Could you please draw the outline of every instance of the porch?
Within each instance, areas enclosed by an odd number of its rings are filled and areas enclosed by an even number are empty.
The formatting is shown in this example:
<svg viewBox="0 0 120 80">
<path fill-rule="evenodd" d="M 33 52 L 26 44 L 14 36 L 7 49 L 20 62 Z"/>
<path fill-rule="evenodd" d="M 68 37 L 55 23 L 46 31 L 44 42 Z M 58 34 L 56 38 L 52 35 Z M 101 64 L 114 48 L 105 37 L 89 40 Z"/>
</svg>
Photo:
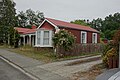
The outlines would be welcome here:
<svg viewBox="0 0 120 80">
<path fill-rule="evenodd" d="M 26 45 L 35 46 L 35 38 L 36 38 L 35 34 L 26 34 L 28 35 L 24 34 L 26 35 L 20 35 L 19 46 L 20 46 Z"/>
</svg>

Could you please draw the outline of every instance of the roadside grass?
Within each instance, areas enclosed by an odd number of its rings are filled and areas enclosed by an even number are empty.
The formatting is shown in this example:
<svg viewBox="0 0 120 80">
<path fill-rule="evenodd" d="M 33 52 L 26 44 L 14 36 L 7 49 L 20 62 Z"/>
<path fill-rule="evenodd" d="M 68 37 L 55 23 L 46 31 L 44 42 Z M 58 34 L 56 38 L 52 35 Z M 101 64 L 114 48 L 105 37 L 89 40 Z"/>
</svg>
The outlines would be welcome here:
<svg viewBox="0 0 120 80">
<path fill-rule="evenodd" d="M 62 58 L 57 59 L 58 61 L 67 60 L 77 59 L 82 58 L 94 56 L 101 55 L 101 53 L 83 53 L 78 56 L 66 56 Z"/>
<path fill-rule="evenodd" d="M 0 46 L 0 48 L 4 48 L 12 52 L 14 52 L 25 56 L 30 57 L 37 60 L 40 60 L 46 63 L 58 61 L 69 60 L 76 59 L 80 58 L 93 56 L 100 55 L 100 53 L 89 53 L 91 54 L 85 53 L 81 54 L 78 56 L 66 56 L 62 58 L 57 57 L 54 53 L 53 50 L 44 49 L 39 51 L 34 50 L 34 48 L 28 45 L 17 48 L 13 48 L 6 46 L 8 45 L 2 45 L 4 46 Z"/>
<path fill-rule="evenodd" d="M 11 49 L 8 50 L 11 51 L 25 56 L 30 57 L 37 60 L 40 60 L 46 63 L 53 62 L 55 59 L 56 61 L 56 58 L 54 54 L 52 53 L 54 52 L 46 49 L 46 50 L 35 51 L 34 48 L 33 48 L 29 46 L 25 46 L 23 47 Z"/>
<path fill-rule="evenodd" d="M 80 64 L 84 63 L 93 62 L 91 61 L 101 60 L 101 57 L 94 57 L 96 58 L 92 58 L 83 60 L 79 60 L 65 64 L 65 66 L 71 66 Z"/>
<path fill-rule="evenodd" d="M 104 63 L 101 63 L 93 66 L 87 71 L 74 73 L 72 77 L 70 78 L 73 80 L 96 80 L 96 77 L 102 73 L 107 70 L 103 64 Z"/>
</svg>

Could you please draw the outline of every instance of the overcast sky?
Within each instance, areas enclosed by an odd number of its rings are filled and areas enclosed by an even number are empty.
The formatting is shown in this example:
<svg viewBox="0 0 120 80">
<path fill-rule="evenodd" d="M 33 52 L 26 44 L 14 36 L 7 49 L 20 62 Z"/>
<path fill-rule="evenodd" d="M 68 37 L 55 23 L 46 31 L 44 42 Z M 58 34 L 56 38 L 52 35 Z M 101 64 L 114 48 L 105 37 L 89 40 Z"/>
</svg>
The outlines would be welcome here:
<svg viewBox="0 0 120 80">
<path fill-rule="evenodd" d="M 25 11 L 25 10 L 30 8 L 35 11 L 39 10 L 40 11 L 44 13 L 45 17 L 54 18 L 60 20 L 68 21 L 68 22 L 72 20 L 79 19 L 90 19 L 90 20 L 100 17 L 98 18 L 103 18 L 108 15 L 110 14 L 114 14 L 116 12 L 120 12 L 120 0 L 14 0 L 16 4 L 17 13 L 19 11 Z"/>
</svg>

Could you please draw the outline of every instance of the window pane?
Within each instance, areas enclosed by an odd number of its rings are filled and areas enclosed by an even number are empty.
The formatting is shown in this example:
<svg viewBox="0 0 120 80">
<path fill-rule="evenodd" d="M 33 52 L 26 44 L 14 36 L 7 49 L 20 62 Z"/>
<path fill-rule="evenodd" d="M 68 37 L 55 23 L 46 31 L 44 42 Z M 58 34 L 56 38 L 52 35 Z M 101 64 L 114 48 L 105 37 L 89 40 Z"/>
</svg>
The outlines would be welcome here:
<svg viewBox="0 0 120 80">
<path fill-rule="evenodd" d="M 48 31 L 44 31 L 43 41 L 43 45 L 49 45 L 50 36 L 49 38 L 49 36 L 50 32 Z"/>
<path fill-rule="evenodd" d="M 42 31 L 37 31 L 37 37 L 40 38 L 41 32 Z"/>
<path fill-rule="evenodd" d="M 40 41 L 41 31 L 37 31 L 37 44 L 40 44 Z"/>
<path fill-rule="evenodd" d="M 97 43 L 97 34 L 93 33 L 93 43 Z"/>
<path fill-rule="evenodd" d="M 40 38 L 37 39 L 37 44 L 40 44 Z"/>
<path fill-rule="evenodd" d="M 43 45 L 49 45 L 49 38 L 44 38 Z"/>
<path fill-rule="evenodd" d="M 85 43 L 85 33 L 82 33 L 82 43 Z"/>
<path fill-rule="evenodd" d="M 49 38 L 49 31 L 44 31 L 44 38 Z"/>
<path fill-rule="evenodd" d="M 93 43 L 95 43 L 95 39 L 96 37 L 94 33 L 93 38 Z"/>
</svg>

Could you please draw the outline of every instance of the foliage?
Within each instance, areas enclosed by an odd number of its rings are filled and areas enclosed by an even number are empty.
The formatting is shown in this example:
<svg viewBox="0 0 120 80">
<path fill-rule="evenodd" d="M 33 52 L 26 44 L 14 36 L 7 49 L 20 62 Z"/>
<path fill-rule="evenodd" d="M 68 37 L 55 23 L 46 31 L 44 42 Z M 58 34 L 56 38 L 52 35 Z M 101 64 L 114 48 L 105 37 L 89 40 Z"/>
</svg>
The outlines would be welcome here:
<svg viewBox="0 0 120 80">
<path fill-rule="evenodd" d="M 18 13 L 20 14 L 17 15 L 18 20 L 17 23 L 18 21 L 17 26 L 21 26 L 19 27 L 24 26 L 22 27 L 26 26 L 27 22 L 27 18 L 26 14 L 22 11 Z"/>
<path fill-rule="evenodd" d="M 9 27 L 7 26 L 0 25 L 0 44 L 2 44 L 7 43 L 8 39 L 8 33 Z"/>
<path fill-rule="evenodd" d="M 29 9 L 27 10 L 25 11 L 27 12 L 20 11 L 22 12 L 19 12 L 18 16 L 17 14 L 18 20 L 18 26 L 23 27 L 25 27 L 29 25 L 34 25 L 39 26 L 42 21 L 44 20 L 44 16 L 42 12 L 38 11 L 36 11 L 36 12 L 30 9 Z"/>
<path fill-rule="evenodd" d="M 13 7 L 15 7 L 15 3 L 10 0 L 3 0 L 3 2 L 1 3 L 3 3 L 0 7 L 0 25 L 10 26 L 14 26 L 16 24 L 14 24 L 16 20 L 15 14 L 16 14 L 15 8 Z"/>
<path fill-rule="evenodd" d="M 0 43 L 8 43 L 9 42 L 8 39 L 9 30 L 11 26 L 15 26 L 16 18 L 15 14 L 16 16 L 16 9 L 13 7 L 15 7 L 15 3 L 13 1 L 9 0 L 2 0 L 0 7 Z"/>
<path fill-rule="evenodd" d="M 10 27 L 9 32 L 9 37 L 8 35 L 9 39 L 9 42 L 10 46 L 18 47 L 19 38 L 20 36 L 17 31 L 17 30 L 14 29 L 14 27 Z"/>
<path fill-rule="evenodd" d="M 89 26 L 89 21 L 87 20 L 88 21 L 84 20 L 76 20 L 69 22 L 72 23 L 77 24 L 85 26 Z"/>
<path fill-rule="evenodd" d="M 75 41 L 75 39 L 74 35 L 73 35 L 67 31 L 65 30 L 60 30 L 57 34 L 56 32 L 53 38 L 53 43 L 55 47 L 63 47 L 65 51 L 66 51 L 70 50 L 73 45 Z"/>
<path fill-rule="evenodd" d="M 119 45 L 120 39 L 120 30 L 117 30 L 115 34 L 114 33 L 113 42 L 115 45 Z"/>
<path fill-rule="evenodd" d="M 90 26 L 95 29 L 101 32 L 102 34 L 101 38 L 102 36 L 102 38 L 106 38 L 110 40 L 111 40 L 116 30 L 118 30 L 120 27 L 120 13 L 116 13 L 112 15 L 110 14 L 108 17 L 107 15 L 103 21 L 101 18 L 94 19 L 90 22 Z"/>
<path fill-rule="evenodd" d="M 109 58 L 113 58 L 111 57 L 117 58 L 118 57 L 118 53 L 117 50 L 118 49 L 112 48 L 105 53 L 107 54 L 103 56 L 103 62 L 105 65 L 106 66 L 110 65 L 109 64 Z"/>
<path fill-rule="evenodd" d="M 107 44 L 105 48 L 102 56 L 103 56 L 103 62 L 107 67 L 109 63 L 108 60 L 108 59 L 112 57 L 117 58 L 119 54 L 118 55 L 119 51 L 119 47 L 120 35 L 120 30 L 118 30 L 115 34 L 113 38 L 113 42 L 112 40 L 108 45 Z"/>
<path fill-rule="evenodd" d="M 102 31 L 103 20 L 100 18 L 96 18 L 98 19 L 94 19 L 90 22 L 90 26 L 95 29 L 99 31 Z"/>
</svg>

